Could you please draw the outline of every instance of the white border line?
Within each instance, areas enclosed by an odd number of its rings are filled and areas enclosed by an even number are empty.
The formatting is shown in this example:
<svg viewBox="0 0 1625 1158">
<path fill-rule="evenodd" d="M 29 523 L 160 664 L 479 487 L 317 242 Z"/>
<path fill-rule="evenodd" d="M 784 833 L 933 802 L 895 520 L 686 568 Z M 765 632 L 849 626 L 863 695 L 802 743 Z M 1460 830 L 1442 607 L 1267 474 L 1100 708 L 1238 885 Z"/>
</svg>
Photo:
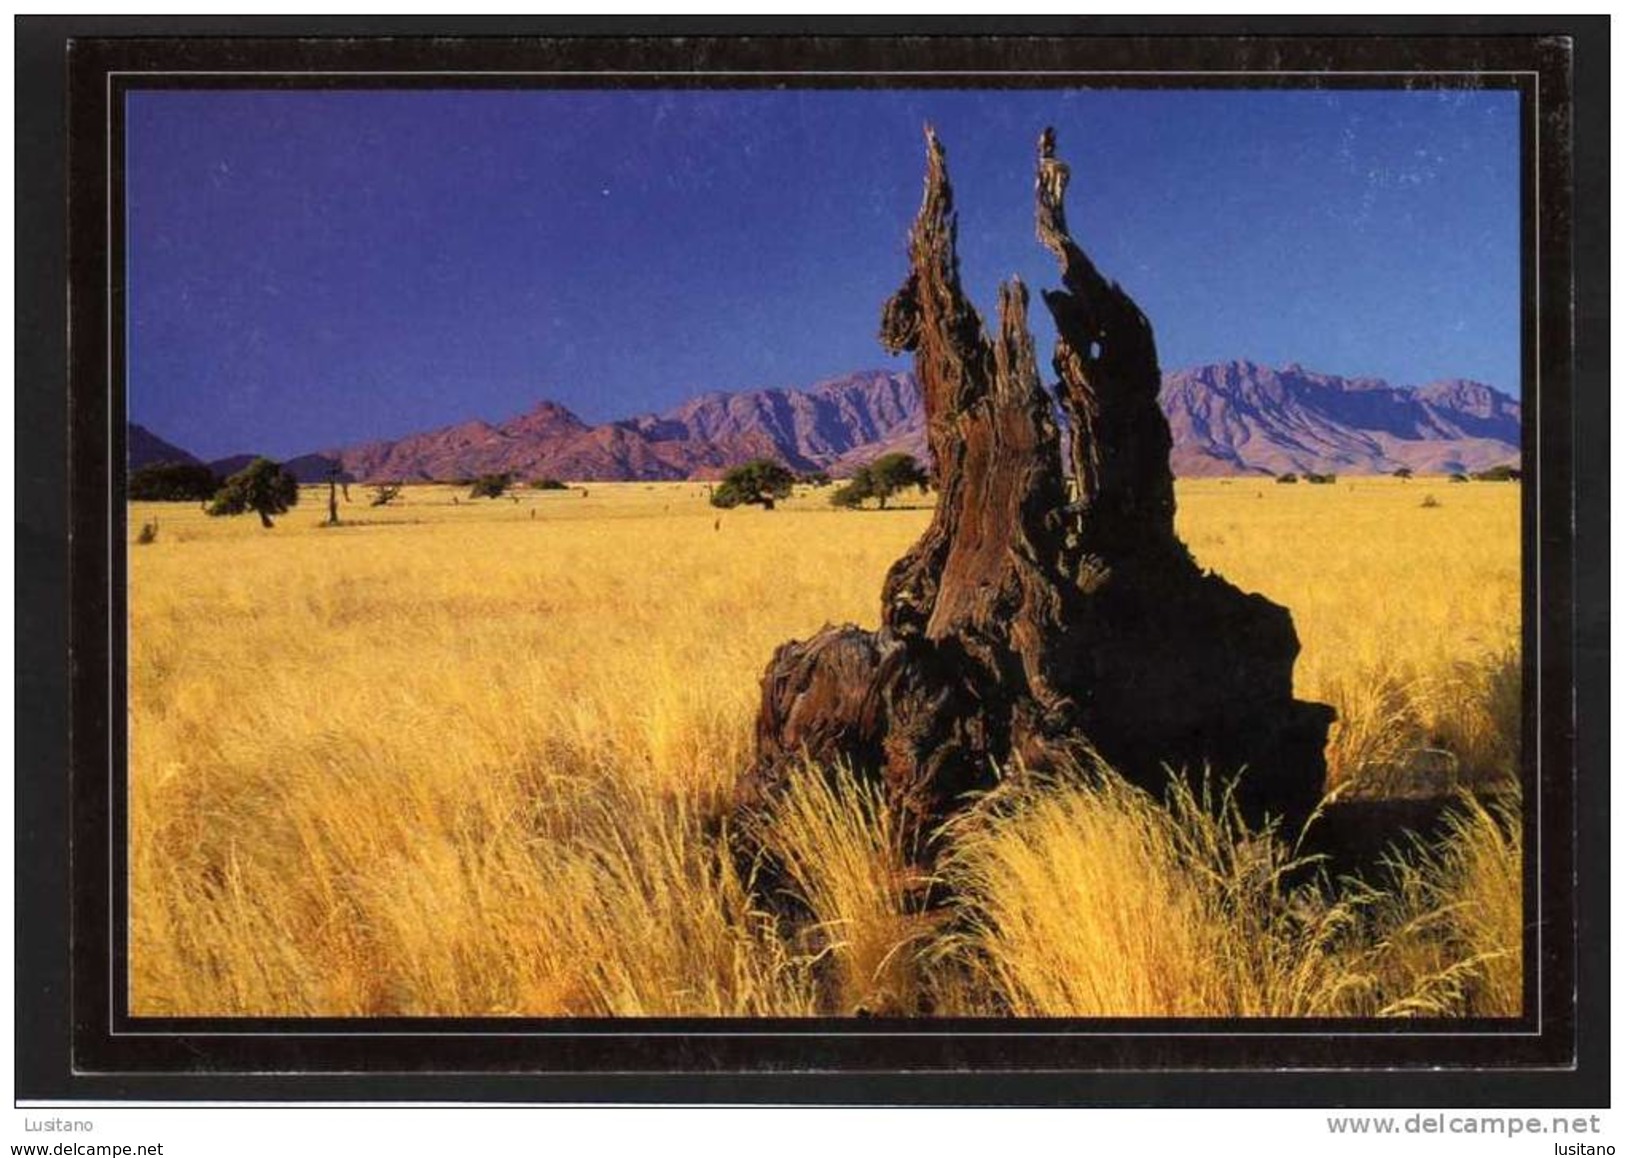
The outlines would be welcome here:
<svg viewBox="0 0 1625 1158">
<path fill-rule="evenodd" d="M 1222 70 L 1044 69 L 1022 70 L 927 69 L 849 70 L 668 70 L 517 70 L 422 70 L 112 70 L 106 76 L 264 76 L 287 77 L 322 76 L 410 77 L 415 76 L 462 76 L 480 78 L 551 76 L 591 78 L 608 76 L 689 77 L 735 77 L 820 76 L 843 77 L 931 76 L 975 77 L 1138 76 L 1294 76 L 1317 77 L 1414 76 L 1506 77 L 1539 76 L 1535 70 Z"/>
<path fill-rule="evenodd" d="M 1536 726 L 1534 740 L 1535 926 L 1536 1019 L 1537 1031 L 1543 1027 L 1544 993 L 1543 829 L 1542 818 L 1544 757 L 1544 729 L 1539 726 L 1543 708 L 1543 627 L 1541 620 L 1542 517 L 1545 481 L 1541 471 L 1541 408 L 1539 404 L 1539 387 L 1542 369 L 1542 262 L 1540 220 L 1540 74 L 1536 71 L 1532 88 L 1534 138 L 1533 157 L 1520 159 L 1533 167 L 1532 205 L 1528 207 L 1534 233 L 1532 278 L 1534 285 L 1533 360 L 1536 396 L 1534 454 L 1534 576 L 1535 610 L 1533 617 Z M 1527 700 L 1520 704 L 1520 728 L 1526 715 Z M 1528 748 L 1528 737 L 1524 737 L 1519 749 Z M 1520 557 L 1520 580 L 1524 571 Z M 1520 117 L 1520 145 L 1522 137 L 1522 125 Z M 1523 660 L 1520 640 L 1520 665 Z M 1520 394 L 1520 418 L 1523 399 Z"/>
<path fill-rule="evenodd" d="M 1539 402 L 1541 371 L 1540 296 L 1541 264 L 1539 208 L 1539 167 L 1541 128 L 1539 117 L 1540 73 L 1536 70 L 1344 70 L 1040 70 L 712 70 L 676 72 L 669 70 L 524 70 L 500 71 L 434 70 L 240 70 L 114 70 L 105 75 L 107 238 L 107 391 L 110 404 L 114 371 L 113 318 L 112 300 L 115 257 L 112 248 L 112 215 L 115 202 L 112 175 L 114 78 L 179 76 L 264 77 L 464 77 L 484 79 L 511 77 L 572 77 L 587 80 L 593 78 L 635 76 L 683 78 L 698 77 L 773 77 L 777 76 L 866 77 L 912 76 L 1015 77 L 1035 78 L 1085 76 L 1124 77 L 1182 76 L 1265 77 L 1295 76 L 1308 77 L 1532 77 L 1534 144 L 1532 157 L 1520 157 L 1520 175 L 1523 165 L 1534 164 L 1533 216 L 1534 220 L 1534 382 L 1536 434 L 1535 592 L 1537 609 L 1534 619 L 1537 715 L 1542 703 L 1542 639 L 1538 596 L 1541 590 L 1540 411 Z M 106 1028 L 110 1038 L 164 1037 L 227 1037 L 251 1039 L 265 1037 L 378 1038 L 431 1036 L 449 1038 L 505 1037 L 543 1040 L 568 1037 L 577 1039 L 635 1037 L 750 1038 L 765 1037 L 813 1042 L 825 1037 L 862 1038 L 939 1038 L 948 1042 L 957 1037 L 1113 1038 L 1180 1038 L 1235 1037 L 1247 1039 L 1314 1037 L 1361 1040 L 1499 1038 L 1509 1039 L 1540 1038 L 1544 1025 L 1543 951 L 1545 930 L 1542 907 L 1542 828 L 1540 823 L 1543 780 L 1543 734 L 1537 726 L 1534 747 L 1536 941 L 1536 1027 L 1534 1031 L 1451 1030 L 1423 1033 L 1400 1031 L 1246 1031 L 1250 1018 L 1227 1019 L 1240 1028 L 1219 1031 L 1101 1030 L 1055 1030 L 944 1028 L 932 1031 L 900 1029 L 885 1031 L 876 1030 L 816 1029 L 764 1030 L 695 1028 L 680 1030 L 582 1030 L 566 1027 L 552 1029 L 534 1024 L 536 1019 L 515 1018 L 513 1028 L 498 1031 L 418 1030 L 362 1030 L 344 1032 L 322 1029 L 281 1029 L 252 1032 L 185 1028 L 169 1031 L 141 1030 L 117 1031 L 111 1024 Z M 1272 1066 L 1272 1072 L 1378 1072 L 1395 1067 L 1396 1063 L 1348 1067 L 1306 1067 L 1300 1070 Z M 108 837 L 109 865 L 109 902 L 114 898 L 115 833 L 110 814 Z M 108 494 L 108 575 L 112 577 L 114 519 L 111 487 Z M 300 1072 L 334 1076 L 359 1075 L 387 1077 L 396 1071 L 321 1070 Z M 126 640 L 126 658 L 129 653 L 128 560 L 126 556 L 122 606 Z M 108 1008 L 110 1020 L 116 1017 L 119 1008 L 115 986 L 117 969 L 109 969 Z M 1567 1069 L 1564 1065 L 1520 1067 L 1465 1067 L 1478 1072 L 1491 1072 L 1503 1068 L 1511 1072 L 1532 1072 L 1545 1069 Z M 546 1071 L 550 1074 L 670 1073 L 669 1068 L 644 1071 Z M 438 90 L 340 88 L 321 91 L 337 93 L 355 92 L 430 92 Z M 110 480 L 115 465 L 111 460 L 114 414 L 108 405 L 108 467 Z M 1182 1067 L 1207 1073 L 1258 1072 L 1252 1069 L 1230 1069 L 1210 1067 Z M 114 798 L 114 764 L 109 729 L 109 802 Z M 109 904 L 109 948 L 116 943 L 114 905 Z M 1180 1067 L 1168 1070 L 1114 1067 L 1110 1072 L 1180 1072 Z M 1314 92 L 1310 89 L 1214 89 L 1218 92 L 1248 91 Z M 128 781 L 130 731 L 127 720 L 125 730 L 125 764 Z M 112 665 L 108 665 L 109 706 L 115 701 Z M 1078 1072 L 1074 1069 L 1049 1071 L 1024 1067 L 1011 1073 Z M 233 1074 L 282 1072 L 270 1070 L 231 1070 Z M 863 1071 L 832 1066 L 828 1072 L 854 1073 Z M 292 92 L 302 90 L 287 89 L 250 90 L 232 89 L 238 91 Z M 147 1071 L 94 1071 L 99 1074 L 142 1073 Z M 365 1018 L 324 1018 L 330 1020 L 365 1022 Z M 1520 99 L 1519 138 L 1522 142 L 1522 103 Z M 693 1019 L 699 1021 L 729 1021 L 721 1017 Z M 1520 407 L 1525 401 L 1529 390 L 1520 390 Z M 575 90 L 493 90 L 489 91 L 571 91 Z M 126 914 L 131 907 L 131 897 L 125 897 Z M 865 91 L 832 89 L 813 92 Z M 124 820 L 129 824 L 127 795 Z M 130 855 L 127 830 L 125 856 Z M 151 89 L 146 91 L 199 91 Z M 127 715 L 128 698 L 122 700 Z M 126 958 L 125 967 L 127 976 L 130 962 Z M 174 1020 L 191 1021 L 191 1016 Z M 1373 1026 L 1383 1024 L 1371 1018 Z M 128 404 L 127 381 L 124 395 Z M 126 1008 L 124 1017 L 133 1017 Z M 458 1070 L 470 1074 L 478 1071 Z"/>
</svg>

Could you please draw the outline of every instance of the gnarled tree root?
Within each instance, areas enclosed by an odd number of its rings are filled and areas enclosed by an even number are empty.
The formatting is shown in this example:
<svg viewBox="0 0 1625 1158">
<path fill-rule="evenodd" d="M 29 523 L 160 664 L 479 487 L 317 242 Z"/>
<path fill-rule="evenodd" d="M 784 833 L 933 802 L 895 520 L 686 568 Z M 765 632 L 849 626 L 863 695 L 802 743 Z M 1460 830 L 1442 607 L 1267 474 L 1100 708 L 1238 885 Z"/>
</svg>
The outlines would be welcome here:
<svg viewBox="0 0 1625 1158">
<path fill-rule="evenodd" d="M 763 679 L 754 762 L 737 784 L 738 804 L 761 805 L 795 766 L 844 762 L 882 778 L 907 825 L 926 832 L 1007 765 L 1043 771 L 1097 758 L 1160 796 L 1169 775 L 1239 777 L 1236 798 L 1249 821 L 1278 816 L 1295 830 L 1322 796 L 1330 708 L 1292 698 L 1292 668 L 1300 646 L 1287 610 L 1199 569 L 1175 533 L 1170 429 L 1156 401 L 1161 379 L 1152 327 L 1128 294 L 1103 278 L 1067 231 L 1062 204 L 1069 171 L 1055 156 L 1051 130 L 1039 140 L 1036 232 L 1060 264 L 1061 288 L 1042 294 L 1059 332 L 1052 362 L 1058 381 L 1054 398 L 1040 382 L 1027 320 L 1028 291 L 1017 279 L 1000 287 L 997 333 L 991 337 L 959 284 L 953 197 L 941 143 L 928 128 L 926 191 L 910 237 L 910 273 L 883 310 L 881 339 L 892 352 L 913 351 L 927 419 L 938 499 L 932 523 L 886 576 L 878 631 L 841 626 L 778 648 Z M 1068 418 L 1064 448 L 1055 402 Z"/>
</svg>

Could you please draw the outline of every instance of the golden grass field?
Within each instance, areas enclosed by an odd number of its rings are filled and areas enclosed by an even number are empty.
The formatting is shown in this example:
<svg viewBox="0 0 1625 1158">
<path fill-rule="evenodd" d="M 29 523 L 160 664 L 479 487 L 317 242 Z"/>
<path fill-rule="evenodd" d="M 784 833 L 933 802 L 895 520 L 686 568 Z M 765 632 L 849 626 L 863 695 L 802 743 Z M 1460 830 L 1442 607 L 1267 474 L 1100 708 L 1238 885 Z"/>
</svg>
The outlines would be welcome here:
<svg viewBox="0 0 1625 1158">
<path fill-rule="evenodd" d="M 1286 872 L 1292 851 L 1183 795 L 1164 808 L 1117 780 L 1011 781 L 953 821 L 937 865 L 954 901 L 927 912 L 882 800 L 849 777 L 807 775 L 750 838 L 771 848 L 799 905 L 765 905 L 716 831 L 736 770 L 748 759 L 759 677 L 774 647 L 833 621 L 875 625 L 883 572 L 927 524 L 928 509 L 840 512 L 809 490 L 771 511 L 710 509 L 703 484 L 586 484 L 586 489 L 474 501 L 448 487 L 416 487 L 385 509 L 355 484 L 340 527 L 324 528 L 325 487 L 265 531 L 253 516 L 215 519 L 184 503 L 130 506 L 130 1009 L 140 1015 L 655 1015 L 902 1014 L 1140 1016 L 1517 1014 L 1522 995 L 1519 825 L 1477 809 L 1439 847 L 1402 846 L 1388 869 L 1360 882 Z M 1181 482 L 1179 529 L 1202 564 L 1291 608 L 1302 641 L 1297 694 L 1338 708 L 1328 759 L 1337 791 L 1384 793 L 1479 786 L 1511 777 L 1518 747 L 1519 495 L 1517 485 L 1367 478 L 1293 487 L 1238 479 Z M 135 530 L 156 520 L 156 540 L 135 545 Z"/>
</svg>

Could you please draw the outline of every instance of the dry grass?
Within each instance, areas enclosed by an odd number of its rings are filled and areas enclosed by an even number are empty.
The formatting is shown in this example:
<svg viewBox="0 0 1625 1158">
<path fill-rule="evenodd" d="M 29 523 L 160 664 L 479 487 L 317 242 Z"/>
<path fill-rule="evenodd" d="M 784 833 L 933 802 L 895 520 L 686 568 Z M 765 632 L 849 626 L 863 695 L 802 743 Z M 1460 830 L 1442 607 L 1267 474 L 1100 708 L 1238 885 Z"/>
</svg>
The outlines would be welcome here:
<svg viewBox="0 0 1625 1158">
<path fill-rule="evenodd" d="M 1171 815 L 1118 779 L 1081 786 L 1018 789 L 1009 799 L 990 799 L 958 825 L 944 873 L 954 884 L 968 933 L 949 950 L 963 955 L 987 978 L 987 991 L 1017 1016 L 1109 1016 L 1130 1010 L 1148 1015 L 1199 1016 L 1230 1006 L 1210 967 L 1224 932 L 1201 881 L 1177 855 Z"/>
<path fill-rule="evenodd" d="M 828 775 L 811 767 L 794 777 L 770 813 L 763 815 L 752 837 L 785 882 L 787 894 L 810 915 L 800 934 L 817 959 L 828 955 L 833 964 L 826 986 L 838 1011 L 850 1014 L 906 1015 L 916 1011 L 923 981 L 916 961 L 918 946 L 931 934 L 932 924 L 921 905 L 923 881 L 877 786 L 856 779 L 848 768 L 838 768 Z"/>
<path fill-rule="evenodd" d="M 1489 809 L 1470 796 L 1463 796 L 1460 811 L 1450 817 L 1444 843 L 1433 849 L 1414 839 L 1389 857 L 1384 891 L 1376 895 L 1375 944 L 1370 953 L 1385 998 L 1377 1011 L 1385 1015 L 1433 1015 L 1466 1012 L 1487 1016 L 1508 1016 L 1522 1010 L 1523 972 L 1522 845 L 1519 812 L 1512 796 Z"/>
<path fill-rule="evenodd" d="M 1512 1012 L 1520 1000 L 1518 848 L 1479 826 L 1444 850 L 1410 850 L 1398 880 L 1286 888 L 1283 851 L 1197 809 L 1173 818 L 1124 789 L 1057 785 L 985 806 L 947 860 L 979 907 L 950 928 L 926 918 L 882 804 L 850 779 L 806 776 L 761 834 L 796 902 L 767 913 L 716 829 L 722 802 L 749 748 L 759 675 L 775 645 L 836 621 L 874 622 L 883 571 L 923 528 L 927 511 L 836 513 L 815 493 L 772 511 L 714 512 L 699 484 L 589 484 L 590 492 L 521 492 L 519 502 L 453 500 L 449 488 L 412 488 L 390 508 L 340 507 L 349 524 L 323 530 L 324 505 L 310 501 L 264 532 L 253 519 L 209 519 L 185 505 L 132 505 L 130 527 L 161 521 L 162 534 L 131 556 L 131 1008 L 142 1014 L 731 1014 L 953 1011 Z M 1517 487 L 1452 487 L 1444 509 L 1419 509 L 1420 484 L 1358 480 L 1314 488 L 1209 482 L 1181 484 L 1181 529 L 1201 562 L 1292 607 L 1303 643 L 1298 692 L 1339 707 L 1331 764 L 1344 783 L 1388 792 L 1506 777 L 1517 749 Z M 1245 967 L 1211 978 L 1199 968 L 1218 938 L 1245 932 Z"/>
<path fill-rule="evenodd" d="M 1112 774 L 1103 772 L 1065 782 L 1022 782 L 994 793 L 953 824 L 952 852 L 943 872 L 954 888 L 961 932 L 940 941 L 938 952 L 979 976 L 984 1012 L 1021 1016 L 1342 1017 L 1453 1015 L 1510 1016 L 1521 1008 L 1521 855 L 1508 815 L 1496 819 L 1469 798 L 1440 849 L 1414 845 L 1390 854 L 1383 879 L 1329 881 L 1311 858 L 1295 858 L 1274 833 L 1248 830 L 1222 792 L 1199 794 L 1181 784 L 1172 786 L 1166 806 Z"/>
<path fill-rule="evenodd" d="M 1509 779 L 1516 764 L 1519 692 L 1520 552 L 1518 486 L 1492 483 L 1452 487 L 1439 509 L 1422 509 L 1419 496 L 1437 488 L 1428 479 L 1346 478 L 1329 487 L 1283 487 L 1240 480 L 1181 483 L 1179 527 L 1197 558 L 1246 590 L 1258 590 L 1291 609 L 1303 648 L 1294 676 L 1298 695 L 1332 704 L 1339 712 L 1327 756 L 1333 783 L 1381 794 L 1440 786 L 1485 786 Z"/>
</svg>

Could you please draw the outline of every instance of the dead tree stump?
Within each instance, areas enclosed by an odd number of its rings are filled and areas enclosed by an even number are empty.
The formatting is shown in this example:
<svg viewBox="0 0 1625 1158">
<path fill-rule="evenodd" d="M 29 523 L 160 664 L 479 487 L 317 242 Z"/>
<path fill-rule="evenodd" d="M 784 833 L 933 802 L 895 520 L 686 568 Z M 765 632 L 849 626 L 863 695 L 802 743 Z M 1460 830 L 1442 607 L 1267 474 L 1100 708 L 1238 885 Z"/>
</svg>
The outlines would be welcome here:
<svg viewBox="0 0 1625 1158">
<path fill-rule="evenodd" d="M 908 824 L 926 830 L 1012 761 L 1036 771 L 1099 759 L 1160 796 L 1170 773 L 1240 775 L 1236 797 L 1246 815 L 1300 825 L 1322 796 L 1330 708 L 1293 699 L 1292 670 L 1299 645 L 1288 611 L 1198 568 L 1175 532 L 1170 430 L 1157 402 L 1161 378 L 1152 326 L 1131 298 L 1101 275 L 1068 233 L 1062 204 L 1069 171 L 1055 156 L 1053 130 L 1039 139 L 1037 237 L 1059 260 L 1061 288 L 1042 293 L 1059 334 L 1052 362 L 1068 427 L 1064 449 L 1051 395 L 1041 385 L 1027 320 L 1028 293 L 1018 279 L 1000 286 L 997 332 L 992 337 L 959 283 L 955 212 L 942 145 L 928 127 L 926 191 L 910 237 L 910 273 L 883 310 L 881 340 L 891 352 L 914 352 L 939 498 L 930 528 L 886 576 L 879 631 L 841 625 L 778 648 L 763 679 L 754 762 L 737 785 L 739 804 L 759 805 L 798 764 L 845 762 L 881 778 Z"/>
</svg>

